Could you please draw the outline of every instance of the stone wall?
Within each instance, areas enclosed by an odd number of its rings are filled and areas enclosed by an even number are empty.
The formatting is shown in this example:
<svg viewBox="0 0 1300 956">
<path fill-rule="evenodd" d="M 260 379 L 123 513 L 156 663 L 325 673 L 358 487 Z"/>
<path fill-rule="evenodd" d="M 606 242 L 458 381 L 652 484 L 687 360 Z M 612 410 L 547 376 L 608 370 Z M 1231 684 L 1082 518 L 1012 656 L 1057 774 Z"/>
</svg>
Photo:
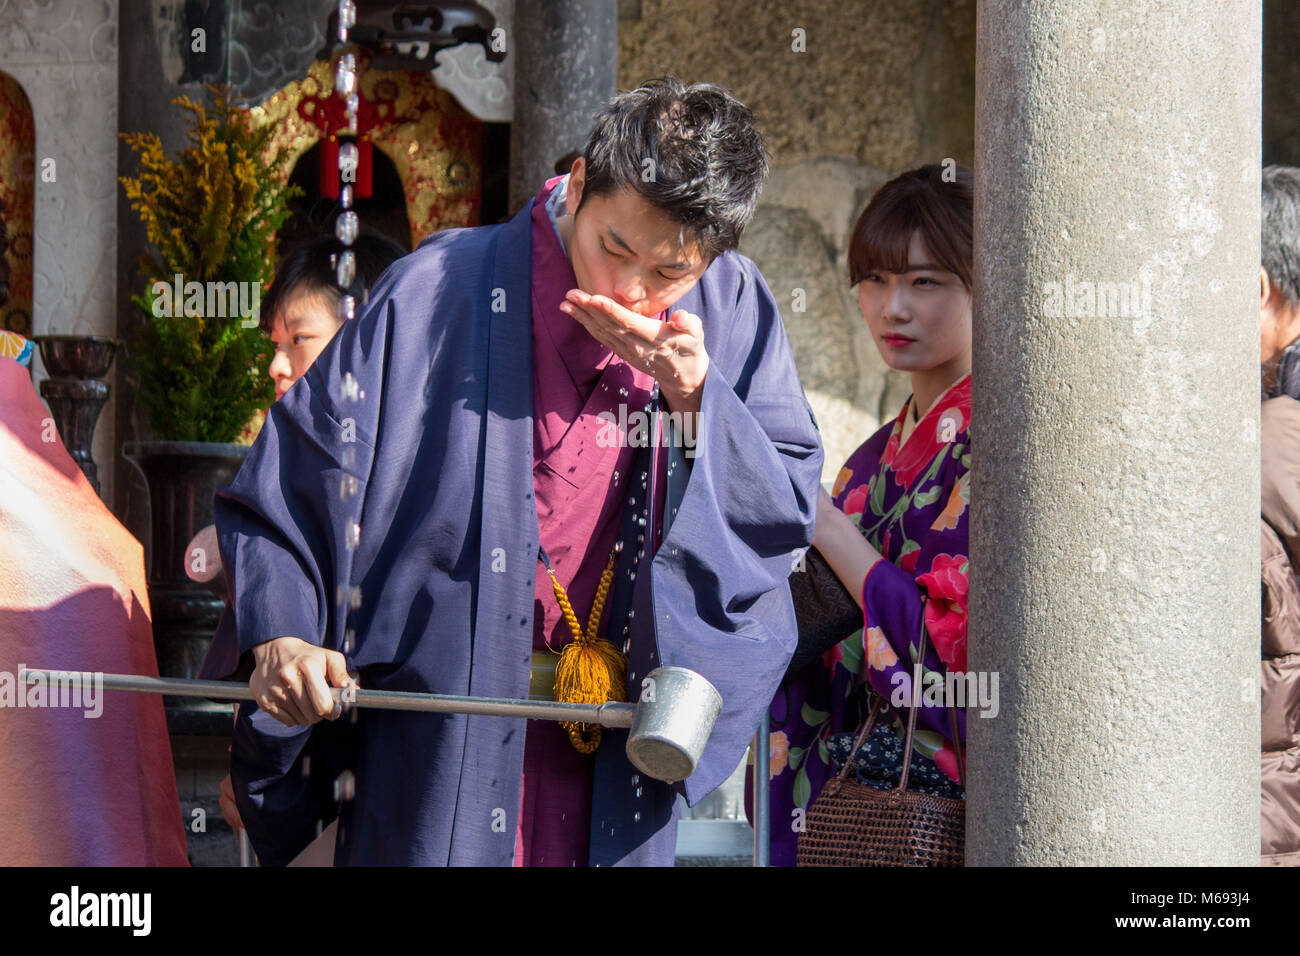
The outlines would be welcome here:
<svg viewBox="0 0 1300 956">
<path fill-rule="evenodd" d="M 1262 53 L 1263 59 L 1263 110 L 1262 151 L 1264 164 L 1300 165 L 1300 59 L 1295 56 L 1296 42 L 1300 35 L 1300 5 L 1291 0 L 1265 0 L 1263 7 Z"/>
<path fill-rule="evenodd" d="M 619 42 L 619 87 L 624 90 L 670 71 L 686 82 L 709 81 L 725 86 L 755 111 L 773 159 L 773 172 L 740 249 L 759 265 L 781 309 L 803 383 L 822 430 L 827 455 L 823 478 L 831 481 L 848 455 L 884 421 L 896 415 L 911 389 L 905 374 L 888 370 L 871 340 L 847 276 L 847 242 L 853 222 L 877 187 L 906 168 L 951 157 L 968 166 L 973 154 L 975 0 L 886 0 L 730 3 L 725 0 L 648 0 L 623 5 Z"/>
<path fill-rule="evenodd" d="M 35 132 L 32 334 L 116 335 L 116 162 L 118 82 L 117 0 L 51 0 L 45 3 L 10 3 L 0 15 L 0 68 L 18 81 L 31 103 Z M 99 420 L 92 451 L 99 468 L 101 498 L 112 506 L 115 479 L 112 461 L 117 452 L 114 411 L 121 388 L 116 377 L 121 355 L 107 378 L 113 389 Z M 32 360 L 36 387 L 47 377 L 39 356 Z"/>
</svg>

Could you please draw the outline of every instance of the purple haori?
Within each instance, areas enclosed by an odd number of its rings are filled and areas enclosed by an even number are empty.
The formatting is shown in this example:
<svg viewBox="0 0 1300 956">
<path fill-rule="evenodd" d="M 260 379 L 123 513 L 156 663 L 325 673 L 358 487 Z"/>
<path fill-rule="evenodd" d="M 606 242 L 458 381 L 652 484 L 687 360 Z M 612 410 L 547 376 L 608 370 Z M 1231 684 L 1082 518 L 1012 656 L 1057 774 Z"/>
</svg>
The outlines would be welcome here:
<svg viewBox="0 0 1300 956">
<path fill-rule="evenodd" d="M 364 315 L 344 326 L 309 371 L 275 404 L 235 481 L 217 495 L 215 514 L 232 603 L 218 631 L 208 672 L 230 673 L 235 656 L 277 636 L 290 635 L 341 650 L 346 625 L 358 635 L 350 663 L 366 688 L 508 698 L 527 698 L 537 615 L 539 524 L 534 478 L 535 421 L 531 270 L 534 199 L 507 224 L 439 232 L 385 272 Z M 672 786 L 637 775 L 624 753 L 627 731 L 608 729 L 590 764 L 589 865 L 672 865 L 676 838 L 676 793 L 693 804 L 724 782 L 742 756 L 796 646 L 795 620 L 787 582 L 795 552 L 810 544 L 823 454 L 776 305 L 752 261 L 726 252 L 675 306 L 701 316 L 710 360 L 696 433 L 697 455 L 675 480 L 687 479 L 662 542 L 623 548 L 609 601 L 607 632 L 617 647 L 628 627 L 628 699 L 638 699 L 641 678 L 659 664 L 691 667 L 717 686 L 725 704 L 695 774 Z M 239 811 L 263 865 L 285 864 L 311 840 L 324 810 L 319 785 L 303 768 L 355 769 L 355 798 L 341 805 L 336 864 L 509 866 L 516 856 L 525 750 L 541 737 L 520 719 L 359 709 L 355 720 L 288 729 L 247 702 L 240 707 L 232 748 L 232 774 Z M 635 447 L 631 467 L 615 490 L 634 499 L 617 513 L 618 537 L 635 543 L 647 493 L 662 503 L 668 448 Z M 607 557 L 608 528 L 581 556 L 581 574 L 599 576 Z M 361 588 L 361 606 L 340 618 L 335 598 L 339 584 Z M 360 544 L 350 551 L 341 530 L 360 501 Z M 350 371 L 366 398 L 343 404 L 340 385 Z M 338 485 L 345 472 L 358 480 L 358 499 L 341 503 Z M 565 806 L 574 796 L 562 781 L 545 806 Z M 580 583 L 574 607 L 584 617 L 591 600 Z M 574 847 L 567 835 L 552 853 Z"/>
</svg>

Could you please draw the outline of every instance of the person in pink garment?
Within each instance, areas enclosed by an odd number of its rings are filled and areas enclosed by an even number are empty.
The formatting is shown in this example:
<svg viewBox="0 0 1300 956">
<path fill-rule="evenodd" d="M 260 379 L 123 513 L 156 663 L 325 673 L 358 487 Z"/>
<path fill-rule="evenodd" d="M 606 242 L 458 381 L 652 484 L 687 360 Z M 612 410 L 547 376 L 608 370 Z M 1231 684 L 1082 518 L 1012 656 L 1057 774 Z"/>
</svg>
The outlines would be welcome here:
<svg viewBox="0 0 1300 956">
<path fill-rule="evenodd" d="M 104 692 L 91 681 L 69 694 L 17 683 L 21 668 L 158 675 L 141 544 L 110 513 L 63 445 L 25 367 L 9 355 L 0 355 L 0 866 L 187 866 L 186 841 L 162 700 L 155 695 Z"/>
</svg>

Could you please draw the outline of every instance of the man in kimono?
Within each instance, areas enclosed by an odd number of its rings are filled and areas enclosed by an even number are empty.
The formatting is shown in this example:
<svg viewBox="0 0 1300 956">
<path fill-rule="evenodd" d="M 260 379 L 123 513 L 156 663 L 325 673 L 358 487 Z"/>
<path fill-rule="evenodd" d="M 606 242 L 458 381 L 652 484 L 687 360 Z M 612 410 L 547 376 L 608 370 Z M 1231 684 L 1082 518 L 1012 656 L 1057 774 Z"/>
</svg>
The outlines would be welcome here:
<svg viewBox="0 0 1300 956">
<path fill-rule="evenodd" d="M 275 405 L 236 480 L 216 498 L 216 521 L 233 607 L 221 627 L 235 631 L 257 702 L 242 705 L 232 744 L 232 776 L 240 814 L 264 865 L 285 864 L 307 844 L 339 804 L 335 864 L 570 865 L 672 865 L 679 793 L 692 805 L 731 775 L 797 643 L 787 575 L 811 538 L 823 455 L 775 302 L 753 263 L 734 252 L 767 173 L 767 156 L 750 111 L 723 90 L 669 79 L 618 96 L 600 113 L 581 157 L 506 224 L 437 233 L 384 274 L 362 319 L 347 323 L 315 364 Z M 557 651 L 574 639 L 576 616 L 626 655 L 626 698 L 637 701 L 644 676 L 661 664 L 687 667 L 708 678 L 724 706 L 694 775 L 673 785 L 639 775 L 624 753 L 627 731 L 605 729 L 593 751 L 557 723 L 355 708 L 341 721 L 328 691 L 355 676 L 361 688 L 512 698 L 546 696 Z M 560 612 L 561 590 L 574 614 Z"/>
</svg>

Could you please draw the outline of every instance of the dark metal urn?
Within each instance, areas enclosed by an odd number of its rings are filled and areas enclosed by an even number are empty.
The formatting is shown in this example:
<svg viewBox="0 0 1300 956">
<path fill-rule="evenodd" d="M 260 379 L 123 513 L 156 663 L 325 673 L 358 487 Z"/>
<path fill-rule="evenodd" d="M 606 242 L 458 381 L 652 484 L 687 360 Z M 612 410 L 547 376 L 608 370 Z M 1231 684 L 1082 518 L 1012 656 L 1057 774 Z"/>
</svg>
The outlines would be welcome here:
<svg viewBox="0 0 1300 956">
<path fill-rule="evenodd" d="M 110 392 L 110 385 L 98 380 L 107 374 L 118 343 L 114 339 L 98 336 L 42 335 L 34 337 L 49 377 L 41 383 L 40 390 L 51 410 L 58 433 L 70 455 L 79 466 L 97 494 L 101 491 L 96 466 L 92 456 L 93 436 L 97 421 Z"/>
<path fill-rule="evenodd" d="M 124 444 L 122 453 L 142 474 L 149 490 L 151 526 L 148 583 L 155 644 L 160 676 L 194 678 L 199 671 L 224 608 L 224 602 L 186 575 L 187 546 L 198 531 L 212 523 L 215 491 L 232 482 L 250 449 L 244 445 L 200 442 L 138 441 Z M 169 697 L 163 699 L 172 733 L 216 733 L 229 731 L 230 705 L 198 699 Z"/>
</svg>

